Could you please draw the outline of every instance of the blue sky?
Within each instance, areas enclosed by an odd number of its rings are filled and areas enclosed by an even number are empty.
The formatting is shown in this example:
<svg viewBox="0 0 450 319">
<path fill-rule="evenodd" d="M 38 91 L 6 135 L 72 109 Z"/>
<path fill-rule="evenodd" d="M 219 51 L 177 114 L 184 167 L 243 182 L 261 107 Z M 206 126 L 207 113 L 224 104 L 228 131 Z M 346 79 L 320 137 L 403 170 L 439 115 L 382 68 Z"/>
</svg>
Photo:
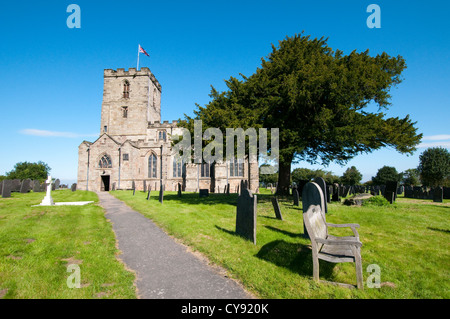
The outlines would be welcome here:
<svg viewBox="0 0 450 319">
<path fill-rule="evenodd" d="M 24 161 L 35 162 L 40 160 L 50 164 L 52 176 L 69 183 L 76 181 L 78 146 L 83 140 L 94 141 L 100 132 L 100 114 L 103 90 L 103 69 L 110 69 L 136 67 L 138 43 L 149 53 L 150 57 L 141 55 L 140 66 L 148 66 L 162 85 L 162 120 L 175 120 L 183 117 L 184 113 L 191 115 L 196 103 L 203 105 L 208 103 L 211 84 L 219 90 L 225 89 L 224 80 L 240 74 L 251 75 L 271 50 L 271 44 L 302 31 L 314 37 L 329 37 L 328 43 L 331 47 L 345 52 L 370 50 L 373 56 L 384 51 L 391 55 L 403 55 L 409 67 L 403 72 L 404 82 L 391 91 L 393 97 L 388 116 L 404 116 L 409 113 L 425 139 L 413 156 L 401 155 L 391 148 L 356 157 L 343 167 L 334 164 L 323 168 L 341 175 L 348 166 L 355 165 L 363 174 L 363 181 L 369 180 L 384 165 L 394 166 L 399 171 L 417 167 L 420 153 L 430 146 L 450 147 L 450 84 L 450 29 L 448 25 L 449 2 L 440 0 L 422 1 L 384 0 L 260 1 L 121 1 L 49 0 L 44 1 L 11 1 L 3 3 L 0 13 L 0 27 L 2 31 L 0 46 L 0 92 L 1 96 L 0 139 L 2 154 L 0 158 L 0 175 L 12 170 L 15 163 Z M 68 4 L 78 4 L 81 9 L 81 29 L 69 29 L 66 24 Z M 366 22 L 369 14 L 365 11 L 372 2 L 381 7 L 381 29 L 368 29 Z M 293 167 L 321 168 L 301 162 Z"/>
</svg>

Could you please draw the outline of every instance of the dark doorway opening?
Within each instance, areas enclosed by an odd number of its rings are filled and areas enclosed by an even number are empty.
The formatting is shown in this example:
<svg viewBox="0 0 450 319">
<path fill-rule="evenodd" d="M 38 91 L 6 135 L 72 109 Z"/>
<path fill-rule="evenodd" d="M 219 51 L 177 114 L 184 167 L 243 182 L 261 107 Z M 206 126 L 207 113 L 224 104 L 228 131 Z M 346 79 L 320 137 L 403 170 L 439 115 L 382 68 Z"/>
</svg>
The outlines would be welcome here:
<svg viewBox="0 0 450 319">
<path fill-rule="evenodd" d="M 101 186 L 101 191 L 109 191 L 110 189 L 110 176 L 108 175 L 104 175 L 106 176 L 101 176 L 102 181 Z"/>
</svg>

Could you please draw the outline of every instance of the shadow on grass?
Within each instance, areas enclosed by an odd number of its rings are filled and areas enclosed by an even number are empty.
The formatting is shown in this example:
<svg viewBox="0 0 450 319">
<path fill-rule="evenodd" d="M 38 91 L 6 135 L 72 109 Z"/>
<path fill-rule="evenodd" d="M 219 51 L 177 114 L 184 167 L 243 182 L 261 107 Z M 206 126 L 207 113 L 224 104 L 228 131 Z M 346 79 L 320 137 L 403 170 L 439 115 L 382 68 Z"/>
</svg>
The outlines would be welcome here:
<svg viewBox="0 0 450 319">
<path fill-rule="evenodd" d="M 430 227 L 427 227 L 427 229 L 435 231 L 437 231 L 445 233 L 450 234 L 450 230 L 446 229 L 442 229 Z"/>
<path fill-rule="evenodd" d="M 294 233 L 287 231 L 283 230 L 270 226 L 266 225 L 265 227 L 270 230 L 278 232 L 288 236 L 292 238 L 303 238 L 303 233 Z"/>
<path fill-rule="evenodd" d="M 255 256 L 261 259 L 272 263 L 279 267 L 283 267 L 295 273 L 305 276 L 312 277 L 313 272 L 312 261 L 312 254 L 310 246 L 294 243 L 287 242 L 283 240 L 275 240 L 263 246 Z M 332 275 L 335 264 L 324 262 L 320 262 L 320 274 L 321 278 L 332 279 Z"/>
</svg>

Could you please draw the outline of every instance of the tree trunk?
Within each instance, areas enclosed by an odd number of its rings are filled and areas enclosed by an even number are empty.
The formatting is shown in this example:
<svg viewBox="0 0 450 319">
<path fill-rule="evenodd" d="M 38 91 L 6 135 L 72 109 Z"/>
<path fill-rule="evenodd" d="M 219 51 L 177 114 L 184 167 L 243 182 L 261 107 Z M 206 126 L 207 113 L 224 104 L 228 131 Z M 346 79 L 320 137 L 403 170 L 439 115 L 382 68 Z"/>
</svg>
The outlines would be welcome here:
<svg viewBox="0 0 450 319">
<path fill-rule="evenodd" d="M 291 162 L 285 163 L 287 162 L 281 162 L 279 163 L 278 182 L 276 195 L 289 195 L 290 178 L 291 172 Z"/>
</svg>

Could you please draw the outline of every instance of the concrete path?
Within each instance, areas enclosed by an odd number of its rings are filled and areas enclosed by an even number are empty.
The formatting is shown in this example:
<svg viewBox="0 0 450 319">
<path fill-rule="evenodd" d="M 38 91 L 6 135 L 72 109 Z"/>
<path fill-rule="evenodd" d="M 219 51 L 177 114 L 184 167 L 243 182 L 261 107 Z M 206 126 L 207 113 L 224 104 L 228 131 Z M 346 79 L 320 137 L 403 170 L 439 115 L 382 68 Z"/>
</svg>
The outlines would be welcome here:
<svg viewBox="0 0 450 319">
<path fill-rule="evenodd" d="M 98 192 L 100 204 L 106 211 L 106 217 L 111 220 L 118 243 L 119 248 L 122 252 L 120 257 L 127 267 L 136 272 L 137 278 L 136 282 L 139 298 L 151 299 L 230 299 L 253 298 L 242 287 L 232 280 L 225 277 L 216 270 L 187 250 L 185 246 L 177 243 L 149 219 L 130 208 L 124 203 L 106 192 Z"/>
</svg>

